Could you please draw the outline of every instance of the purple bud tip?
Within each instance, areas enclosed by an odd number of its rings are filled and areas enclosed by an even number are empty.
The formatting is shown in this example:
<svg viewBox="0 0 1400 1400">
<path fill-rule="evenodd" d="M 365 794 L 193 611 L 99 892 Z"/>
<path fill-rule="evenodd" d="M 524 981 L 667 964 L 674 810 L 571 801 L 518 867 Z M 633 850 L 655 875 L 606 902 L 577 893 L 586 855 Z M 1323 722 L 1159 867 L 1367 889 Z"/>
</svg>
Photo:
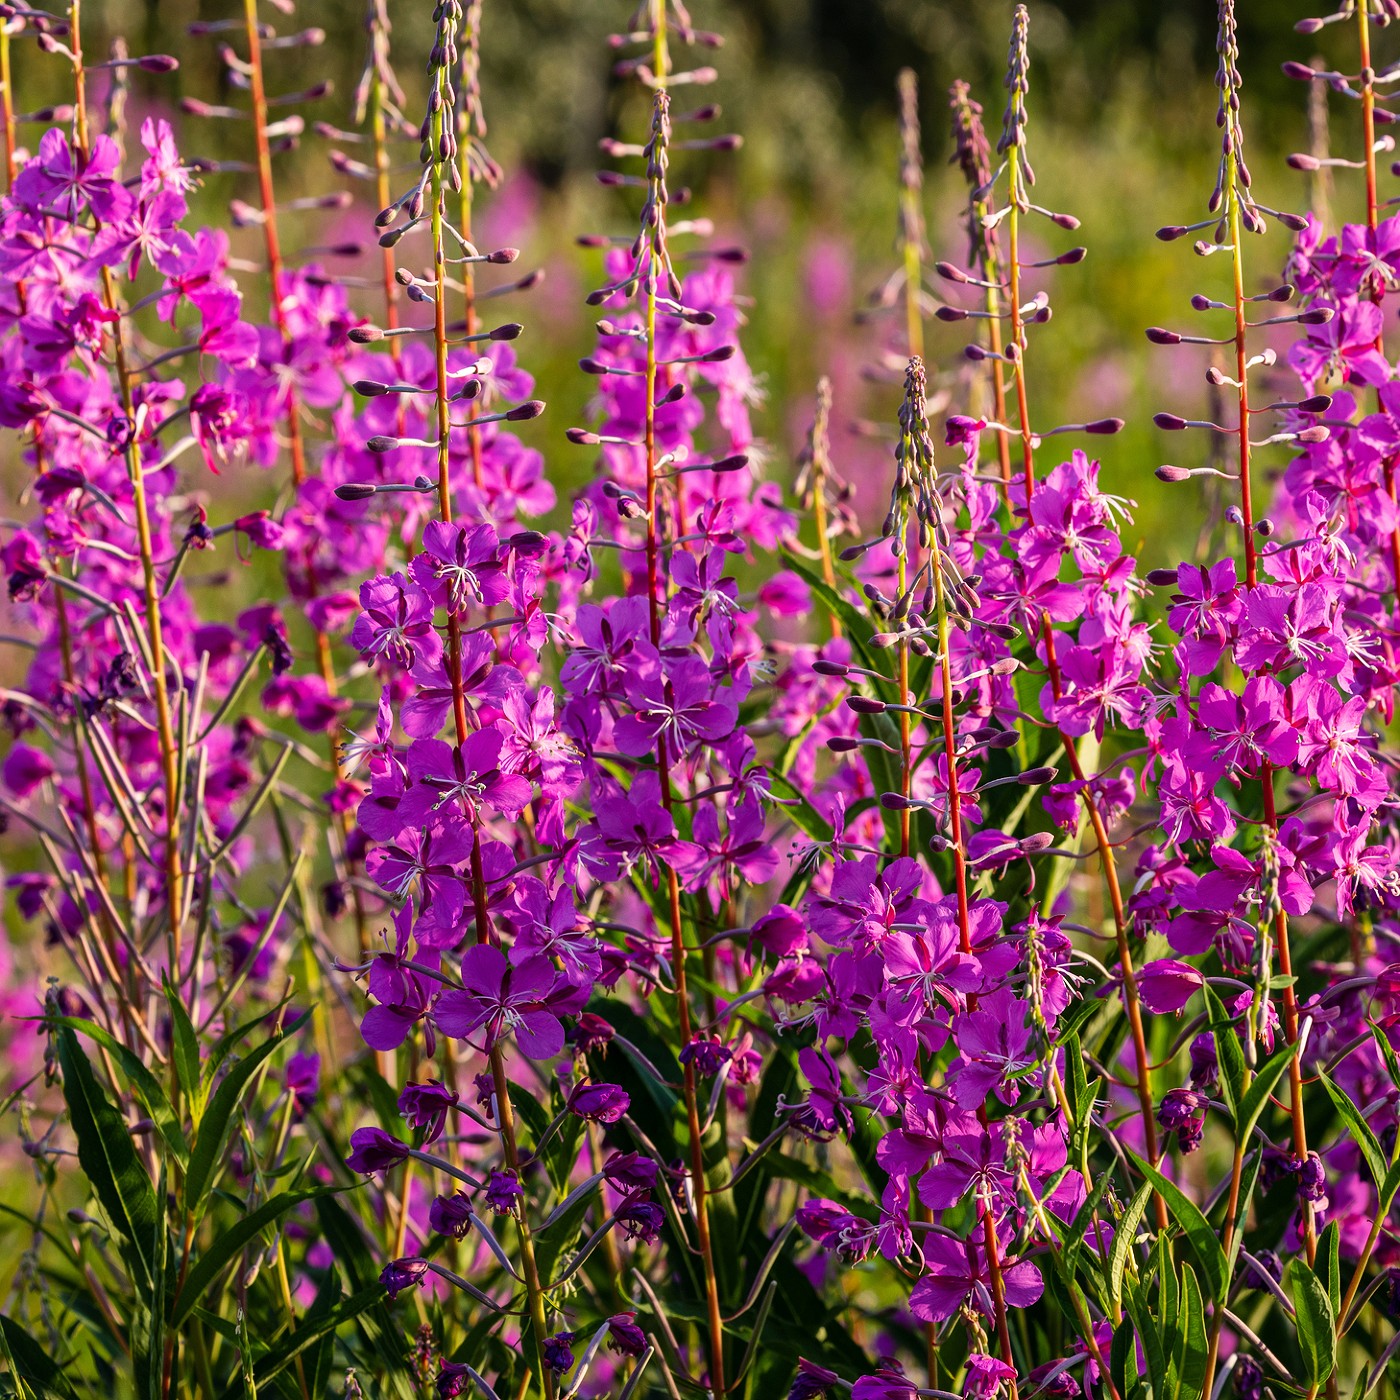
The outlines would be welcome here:
<svg viewBox="0 0 1400 1400">
<path fill-rule="evenodd" d="M 854 713 L 872 715 L 886 713 L 887 703 L 877 698 L 859 695 L 848 696 L 845 703 Z"/>
<path fill-rule="evenodd" d="M 702 357 L 703 361 L 709 363 L 716 363 L 726 361 L 732 358 L 736 352 L 736 347 L 732 345 L 724 345 L 707 352 Z"/>
<path fill-rule="evenodd" d="M 487 255 L 486 259 L 487 263 L 502 265 L 513 263 L 520 255 L 520 249 L 511 247 L 507 247 L 495 251 Z"/>
<path fill-rule="evenodd" d="M 1159 327 L 1147 328 L 1146 335 L 1150 342 L 1160 345 L 1175 345 L 1181 343 L 1182 339 L 1181 334 Z"/>
<path fill-rule="evenodd" d="M 935 270 L 942 278 L 958 283 L 966 283 L 970 280 L 965 273 L 949 262 L 942 261 L 935 263 Z"/>
<path fill-rule="evenodd" d="M 1178 581 L 1178 571 L 1171 569 L 1159 568 L 1148 571 L 1145 577 L 1149 585 L 1155 587 L 1166 587 L 1175 586 Z"/>
<path fill-rule="evenodd" d="M 986 360 L 987 356 L 982 347 L 974 343 L 966 346 L 963 353 L 966 359 L 974 363 L 980 363 Z"/>
<path fill-rule="evenodd" d="M 1306 325 L 1319 325 L 1328 323 L 1335 315 L 1334 309 L 1330 307 L 1317 307 L 1301 313 L 1298 318 L 1299 322 Z"/>
<path fill-rule="evenodd" d="M 374 226 L 378 228 L 385 228 L 394 222 L 398 214 L 398 206 L 392 205 L 378 212 L 374 220 Z"/>
<path fill-rule="evenodd" d="M 1070 231 L 1077 230 L 1080 226 L 1080 220 L 1075 216 L 1057 213 L 1051 215 L 1051 221 L 1061 228 Z"/>
<path fill-rule="evenodd" d="M 1017 775 L 1017 784 L 1023 786 L 1036 786 L 1053 780 L 1057 775 L 1057 769 L 1050 766 L 1029 769 Z"/>
<path fill-rule="evenodd" d="M 544 401 L 538 400 L 532 400 L 521 404 L 507 411 L 504 415 L 507 421 L 517 422 L 530 420 L 539 417 L 544 411 L 546 406 Z"/>
<path fill-rule="evenodd" d="M 493 341 L 506 341 L 513 340 L 519 337 L 523 330 L 523 326 L 519 323 L 508 323 L 493 329 L 489 334 L 489 339 Z"/>
<path fill-rule="evenodd" d="M 859 748 L 858 740 L 846 737 L 832 737 L 827 740 L 827 746 L 830 751 L 838 753 L 851 752 Z"/>
<path fill-rule="evenodd" d="M 1053 843 L 1054 838 L 1051 833 L 1045 832 L 1032 834 L 1021 841 L 1020 846 L 1023 853 L 1028 855 L 1037 853 L 1049 848 Z"/>
<path fill-rule="evenodd" d="M 711 472 L 726 473 L 740 470 L 748 466 L 749 461 L 748 455 L 739 454 L 716 460 L 710 467 Z"/>
<path fill-rule="evenodd" d="M 1330 429 L 1322 425 L 1314 425 L 1300 431 L 1297 435 L 1299 441 L 1305 443 L 1318 443 L 1328 441 L 1331 436 Z"/>
<path fill-rule="evenodd" d="M 1312 414 L 1326 412 L 1332 405 L 1332 395 L 1322 394 L 1310 397 L 1300 402 L 1297 406 L 1301 412 Z"/>
<path fill-rule="evenodd" d="M 1324 26 L 1324 21 L 1319 18 L 1306 18 L 1295 22 L 1295 32 L 1304 35 L 1310 35 L 1318 33 Z"/>
<path fill-rule="evenodd" d="M 1281 211 L 1277 216 L 1284 227 L 1293 232 L 1302 232 L 1308 227 L 1307 217 Z"/>
<path fill-rule="evenodd" d="M 1211 309 L 1211 300 L 1202 294 L 1196 294 L 1191 297 L 1191 304 L 1193 308 L 1198 311 L 1205 311 Z"/>
<path fill-rule="evenodd" d="M 966 311 L 949 306 L 941 306 L 934 312 L 937 319 L 947 322 L 958 322 L 967 319 L 968 315 Z"/>
<path fill-rule="evenodd" d="M 359 344 L 367 344 L 376 342 L 384 338 L 384 333 L 380 328 L 370 325 L 364 325 L 351 328 L 348 333 L 348 338 L 351 342 Z"/>
<path fill-rule="evenodd" d="M 1119 418 L 1107 418 L 1084 423 L 1084 431 L 1091 434 L 1111 435 L 1119 432 L 1125 427 L 1125 421 Z"/>
<path fill-rule="evenodd" d="M 1270 538 L 1274 534 L 1275 528 L 1274 523 L 1266 517 L 1256 522 L 1255 530 L 1262 538 Z"/>
<path fill-rule="evenodd" d="M 585 357 L 579 361 L 579 367 L 584 373 L 597 375 L 601 375 L 609 372 L 609 367 L 591 357 Z"/>
<path fill-rule="evenodd" d="M 399 444 L 399 440 L 395 437 L 383 435 L 376 435 L 371 437 L 366 441 L 365 446 L 370 452 L 380 454 L 394 450 Z"/>
<path fill-rule="evenodd" d="M 1191 473 L 1186 468 L 1165 464 L 1156 468 L 1154 475 L 1160 480 L 1167 483 L 1178 483 L 1189 479 Z"/>
<path fill-rule="evenodd" d="M 1295 289 L 1292 284 L 1282 284 L 1268 293 L 1268 299 L 1272 302 L 1285 303 L 1292 299 Z"/>
<path fill-rule="evenodd" d="M 998 676 L 1004 676 L 1012 674 L 1020 668 L 1020 662 L 1016 658 L 1008 657 L 993 663 L 990 669 L 992 674 Z"/>
<path fill-rule="evenodd" d="M 1321 168 L 1321 162 L 1316 158 L 1305 153 L 1292 153 L 1286 159 L 1286 164 L 1291 168 L 1305 172 L 1314 172 Z"/>
<path fill-rule="evenodd" d="M 824 676 L 842 678 L 849 674 L 850 667 L 843 663 L 821 659 L 813 662 L 812 668 L 815 673 Z"/>
<path fill-rule="evenodd" d="M 368 397 L 380 396 L 387 393 L 388 386 L 378 381 L 362 379 L 354 382 L 352 386 L 356 393 Z"/>
<path fill-rule="evenodd" d="M 1282 72 L 1289 78 L 1300 81 L 1311 81 L 1315 75 L 1315 71 L 1312 67 L 1296 61 L 1288 61 L 1282 64 Z"/>
<path fill-rule="evenodd" d="M 1055 260 L 1057 265 L 1067 266 L 1080 264 L 1087 257 L 1087 247 L 1079 246 L 1066 251 L 1058 256 Z"/>
<path fill-rule="evenodd" d="M 1173 241 L 1185 235 L 1189 230 L 1184 226 L 1164 226 L 1156 231 L 1156 237 L 1160 240 L 1166 242 Z"/>
<path fill-rule="evenodd" d="M 1155 425 L 1164 430 L 1171 431 L 1183 430 L 1186 426 L 1186 420 L 1177 415 L 1161 412 L 1154 415 L 1153 421 Z"/>
<path fill-rule="evenodd" d="M 340 486 L 335 489 L 335 496 L 344 501 L 358 501 L 369 497 L 375 494 L 375 489 L 373 485 L 349 483 Z"/>
<path fill-rule="evenodd" d="M 147 72 L 159 74 L 169 73 L 179 69 L 179 60 L 170 55 L 149 55 L 137 60 L 137 66 Z"/>
<path fill-rule="evenodd" d="M 885 792 L 880 795 L 880 805 L 887 810 L 905 810 L 914 805 L 901 794 L 890 792 Z"/>
<path fill-rule="evenodd" d="M 566 438 L 575 445 L 596 445 L 601 440 L 597 434 L 585 429 L 572 427 L 566 430 Z"/>
</svg>

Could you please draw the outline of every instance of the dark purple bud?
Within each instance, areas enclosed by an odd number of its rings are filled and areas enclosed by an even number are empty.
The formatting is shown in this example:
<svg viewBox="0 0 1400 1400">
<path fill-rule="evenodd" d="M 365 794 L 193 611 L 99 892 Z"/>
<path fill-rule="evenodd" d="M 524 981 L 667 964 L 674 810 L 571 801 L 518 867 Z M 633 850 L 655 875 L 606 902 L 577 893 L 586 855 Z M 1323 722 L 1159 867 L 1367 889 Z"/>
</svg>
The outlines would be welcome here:
<svg viewBox="0 0 1400 1400">
<path fill-rule="evenodd" d="M 518 259 L 520 252 L 519 248 L 507 247 L 492 252 L 486 255 L 485 261 L 490 264 L 503 265 L 512 263 Z"/>
<path fill-rule="evenodd" d="M 1282 64 L 1282 71 L 1285 76 L 1298 81 L 1311 81 L 1315 75 L 1315 70 L 1309 66 L 1295 61 L 1287 61 Z"/>
<path fill-rule="evenodd" d="M 545 1365 L 558 1374 L 563 1374 L 573 1367 L 575 1358 L 571 1346 L 575 1336 L 574 1332 L 561 1332 L 545 1338 L 542 1348 L 542 1354 Z"/>
<path fill-rule="evenodd" d="M 1164 226 L 1156 231 L 1155 236 L 1163 242 L 1173 241 L 1183 236 L 1190 230 L 1185 226 Z"/>
<path fill-rule="evenodd" d="M 846 706 L 856 713 L 872 715 L 885 713 L 888 707 L 887 703 L 875 697 L 859 695 L 853 695 L 846 698 Z"/>
<path fill-rule="evenodd" d="M 608 1344 L 611 1349 L 621 1354 L 634 1357 L 641 1356 L 647 1349 L 647 1340 L 643 1331 L 635 1322 L 636 1312 L 625 1312 L 608 1318 Z"/>
<path fill-rule="evenodd" d="M 396 1298 L 398 1294 L 406 1289 L 420 1285 L 426 1273 L 428 1265 L 427 1260 L 416 1257 L 407 1257 L 392 1261 L 381 1271 L 380 1280 L 386 1289 L 391 1300 Z"/>
<path fill-rule="evenodd" d="M 175 71 L 179 68 L 179 60 L 169 55 L 149 55 L 136 60 L 136 64 L 142 71 L 158 74 L 163 74 Z"/>
<path fill-rule="evenodd" d="M 543 400 L 532 400 L 521 404 L 507 411 L 504 415 L 506 420 L 514 422 L 525 421 L 539 417 L 544 411 L 546 406 Z"/>
<path fill-rule="evenodd" d="M 1057 775 L 1057 769 L 1050 766 L 1045 766 L 1026 770 L 1019 774 L 1016 779 L 1017 784 L 1023 786 L 1033 786 L 1052 781 Z"/>
<path fill-rule="evenodd" d="M 372 453 L 381 454 L 395 450 L 399 445 L 399 439 L 393 436 L 381 435 L 373 435 L 365 443 L 366 449 Z"/>
<path fill-rule="evenodd" d="M 606 1083 L 581 1083 L 570 1094 L 566 1105 L 569 1112 L 587 1121 L 603 1123 L 614 1123 L 620 1120 L 630 1107 L 630 1096 L 620 1086 Z"/>
<path fill-rule="evenodd" d="M 450 1196 L 440 1196 L 435 1199 L 429 1211 L 429 1226 L 435 1233 L 462 1240 L 469 1233 L 474 1212 L 469 1199 L 465 1193 L 457 1192 Z"/>
<path fill-rule="evenodd" d="M 565 435 L 570 442 L 576 445 L 597 445 L 600 441 L 599 435 L 588 430 L 580 428 L 568 428 Z"/>
<path fill-rule="evenodd" d="M 1146 335 L 1150 342 L 1160 345 L 1176 345 L 1181 343 L 1183 337 L 1175 332 L 1159 327 L 1147 328 Z"/>
<path fill-rule="evenodd" d="M 1320 394 L 1308 398 L 1300 402 L 1297 406 L 1300 411 L 1310 414 L 1322 413 L 1330 409 L 1332 402 L 1332 396 L 1327 394 Z"/>
<path fill-rule="evenodd" d="M 434 1383 L 438 1400 L 457 1400 L 457 1397 L 466 1395 L 471 1384 L 471 1373 L 466 1364 L 444 1361 L 441 1365 Z"/>
<path fill-rule="evenodd" d="M 524 1191 L 514 1171 L 493 1171 L 489 1174 L 485 1194 L 487 1205 L 498 1214 L 510 1213 L 524 1196 Z"/>
<path fill-rule="evenodd" d="M 345 1160 L 352 1171 L 364 1174 L 372 1174 L 389 1169 L 405 1160 L 409 1154 L 409 1147 L 381 1129 L 374 1127 L 357 1129 L 351 1136 L 351 1151 Z"/>
<path fill-rule="evenodd" d="M 1191 475 L 1189 470 L 1181 467 L 1168 464 L 1164 464 L 1155 469 L 1154 475 L 1161 481 L 1168 483 L 1178 483 L 1189 479 Z"/>
<path fill-rule="evenodd" d="M 658 1163 L 636 1152 L 615 1152 L 603 1163 L 602 1174 L 614 1188 L 623 1192 L 633 1192 L 652 1189 L 657 1182 L 659 1171 Z"/>
<path fill-rule="evenodd" d="M 1186 420 L 1177 415 L 1165 412 L 1154 414 L 1153 421 L 1156 426 L 1166 431 L 1177 431 L 1185 429 L 1187 425 Z"/>
<path fill-rule="evenodd" d="M 367 344 L 376 342 L 384 338 L 384 333 L 380 328 L 370 325 L 363 325 L 351 328 L 348 333 L 348 338 L 351 342 L 359 344 Z"/>
<path fill-rule="evenodd" d="M 507 323 L 491 330 L 488 337 L 492 341 L 509 341 L 518 338 L 524 329 L 520 323 Z"/>
<path fill-rule="evenodd" d="M 354 501 L 366 499 L 376 494 L 376 487 L 369 484 L 347 483 L 335 488 L 336 497 L 344 501 Z"/>
<path fill-rule="evenodd" d="M 1125 427 L 1125 421 L 1119 418 L 1107 418 L 1086 422 L 1083 426 L 1085 433 L 1101 435 L 1111 435 L 1119 432 Z"/>
<path fill-rule="evenodd" d="M 1157 1111 L 1157 1121 L 1167 1131 L 1176 1131 L 1192 1121 L 1202 1119 L 1210 1102 L 1205 1094 L 1186 1088 L 1175 1088 L 1168 1091 Z"/>
</svg>

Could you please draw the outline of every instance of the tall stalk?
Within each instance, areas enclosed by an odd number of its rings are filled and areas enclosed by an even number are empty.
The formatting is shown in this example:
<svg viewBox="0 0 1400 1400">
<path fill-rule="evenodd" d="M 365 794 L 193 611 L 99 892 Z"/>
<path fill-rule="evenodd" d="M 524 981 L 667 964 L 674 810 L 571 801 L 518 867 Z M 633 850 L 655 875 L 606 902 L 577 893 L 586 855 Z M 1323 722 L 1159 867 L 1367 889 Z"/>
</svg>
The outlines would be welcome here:
<svg viewBox="0 0 1400 1400">
<path fill-rule="evenodd" d="M 654 27 L 653 54 L 656 78 L 651 136 L 646 149 L 648 191 L 643 278 L 645 352 L 645 546 L 650 638 L 653 646 L 660 647 L 663 595 L 656 411 L 658 379 L 658 284 L 664 275 L 670 296 L 679 297 L 680 288 L 671 264 L 666 232 L 668 146 L 670 141 L 670 99 L 664 83 L 668 67 L 665 0 L 656 0 L 652 10 Z M 682 1068 L 697 1242 L 703 1265 L 710 1341 L 710 1385 L 716 1396 L 724 1392 L 724 1335 L 710 1222 L 697 1078 L 694 1063 L 688 1057 Z M 678 873 L 668 861 L 665 868 L 672 965 L 680 1044 L 688 1046 L 693 1036 L 687 972 L 688 949 L 686 945 Z M 670 814 L 675 802 L 668 744 L 664 729 L 656 741 L 662 804 Z"/>
<path fill-rule="evenodd" d="M 451 121 L 456 99 L 452 81 L 452 59 L 462 12 L 457 0 L 443 0 L 434 54 L 428 139 L 424 144 L 429 166 L 429 210 L 434 278 L 434 343 L 438 514 L 444 524 L 452 521 L 450 382 L 448 375 L 448 331 L 446 311 L 448 292 L 445 208 L 449 179 L 455 184 L 461 177 L 454 162 L 457 138 Z M 541 1354 L 548 1330 L 543 1293 L 530 1225 L 523 1208 L 513 1212 L 518 1232 L 527 1299 L 537 1356 Z M 519 1168 L 518 1136 L 502 1050 L 498 1041 L 491 1049 L 490 1058 L 497 1118 L 506 1161 L 513 1171 Z M 455 611 L 448 612 L 448 668 L 452 693 L 452 711 L 458 747 L 465 743 L 470 733 L 461 669 L 461 631 Z M 474 819 L 470 867 L 476 942 L 490 942 L 492 938 L 478 824 Z M 541 1362 L 538 1373 L 545 1400 L 553 1400 L 555 1385 L 553 1371 Z"/>
<path fill-rule="evenodd" d="M 169 931 L 168 952 L 171 978 L 178 984 L 182 977 L 182 928 L 185 915 L 186 891 L 178 821 L 181 798 L 181 759 L 173 721 L 161 611 L 161 585 L 157 575 L 140 445 L 134 429 L 125 436 L 124 457 L 132 493 L 143 579 L 147 633 L 149 645 L 166 808 L 164 847 Z M 134 377 L 128 364 L 124 317 L 110 267 L 102 268 L 103 304 L 111 319 L 109 331 L 122 408 L 130 425 L 134 420 Z M 68 44 L 73 56 L 75 100 L 75 145 L 82 159 L 87 160 L 91 148 L 81 30 L 82 18 L 81 0 L 70 0 Z"/>
<path fill-rule="evenodd" d="M 1028 13 L 1022 4 L 1016 10 L 1007 80 L 1009 98 L 999 150 L 1005 155 L 1008 181 L 1007 205 L 1004 217 L 1007 229 L 1007 275 L 1009 292 L 1010 344 L 1016 349 L 1012 366 L 1022 458 L 1022 482 L 1027 510 L 1036 490 L 1035 439 L 1029 414 L 1026 365 L 1028 344 L 1021 288 L 1021 219 L 1033 209 L 1028 193 L 1035 176 L 1025 155 L 1026 97 L 1028 90 Z M 1148 1160 L 1154 1167 L 1160 1160 L 1144 1024 L 1128 932 L 1128 921 L 1109 834 L 1073 738 L 1061 732 L 1064 751 L 1074 777 L 1080 784 L 1084 811 L 1092 830 L 1112 912 L 1125 1010 L 1130 1026 L 1136 1079 L 1135 1086 Z M 1041 634 L 1052 692 L 1057 702 L 1062 696 L 1062 682 L 1050 615 L 1042 613 Z M 1159 1228 L 1167 1228 L 1165 1201 L 1154 1191 L 1154 1208 Z M 1077 222 L 1063 215 L 1049 216 L 1061 227 L 1073 227 Z"/>
</svg>

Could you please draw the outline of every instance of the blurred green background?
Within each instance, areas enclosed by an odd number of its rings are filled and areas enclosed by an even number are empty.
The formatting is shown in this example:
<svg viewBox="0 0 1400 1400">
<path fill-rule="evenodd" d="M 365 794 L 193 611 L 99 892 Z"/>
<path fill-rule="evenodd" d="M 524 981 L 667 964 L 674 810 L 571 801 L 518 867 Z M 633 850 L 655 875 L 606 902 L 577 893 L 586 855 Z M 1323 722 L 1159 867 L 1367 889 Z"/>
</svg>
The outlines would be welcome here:
<svg viewBox="0 0 1400 1400">
<path fill-rule="evenodd" d="M 715 87 L 689 90 L 724 106 L 720 128 L 745 136 L 738 155 L 675 157 L 672 181 L 697 187 L 696 211 L 714 217 L 721 242 L 742 242 L 753 255 L 738 277 L 751 302 L 745 348 L 767 394 L 755 424 L 771 450 L 771 474 L 784 476 L 803 437 L 818 374 L 836 377 L 838 420 L 891 417 L 894 391 L 861 375 L 879 353 L 880 326 L 855 324 L 853 312 L 892 267 L 898 143 L 894 80 L 904 65 L 919 74 L 932 256 L 963 259 L 961 175 L 950 167 L 946 88 L 961 76 L 983 104 L 993 142 L 1000 128 L 1011 5 L 1000 0 L 694 0 L 693 22 L 724 34 Z M 1083 220 L 1072 236 L 1036 221 L 1033 247 L 1050 253 L 1082 241 L 1090 256 L 1049 281 L 1055 317 L 1032 341 L 1032 417 L 1037 426 L 1112 413 L 1129 420 L 1121 437 L 1095 440 L 1110 490 L 1136 498 L 1145 564 L 1193 547 L 1203 504 L 1195 487 L 1163 488 L 1150 475 L 1160 461 L 1203 461 L 1207 443 L 1159 434 L 1151 413 L 1205 408 L 1202 352 L 1152 349 L 1142 335 L 1146 325 L 1190 323 L 1189 295 L 1223 289 L 1226 266 L 1152 237 L 1158 225 L 1199 220 L 1216 176 L 1215 5 L 1211 0 L 1086 0 L 1031 6 L 1030 150 L 1042 203 Z M 615 80 L 606 35 L 625 24 L 629 8 L 612 0 L 485 0 L 483 84 L 492 152 L 508 172 L 505 187 L 486 200 L 485 238 L 524 244 L 526 262 L 547 266 L 548 281 L 529 298 L 499 305 L 528 326 L 519 348 L 552 411 L 525 434 L 546 452 L 562 497 L 589 461 L 563 443 L 562 428 L 584 416 L 591 384 L 575 367 L 592 340 L 584 293 L 598 279 L 599 255 L 572 246 L 576 233 L 628 230 L 635 219 L 635 191 L 603 191 L 592 178 L 600 136 L 640 137 L 647 117 L 635 85 Z M 1308 87 L 1282 77 L 1283 61 L 1325 55 L 1332 67 L 1355 69 L 1355 26 L 1337 24 L 1315 38 L 1295 34 L 1294 22 L 1314 12 L 1305 0 L 1245 0 L 1239 16 L 1248 154 L 1262 204 L 1301 210 L 1323 193 L 1282 159 L 1309 144 Z M 186 36 L 187 23 L 240 17 L 235 0 L 87 0 L 89 53 L 122 32 L 135 52 L 175 52 L 183 66 L 173 77 L 139 80 L 131 115 L 186 94 L 237 104 L 211 38 Z M 328 31 L 326 44 L 268 55 L 273 92 L 331 79 L 332 95 L 303 109 L 307 117 L 345 126 L 364 57 L 364 5 L 356 0 L 325 0 L 289 16 L 262 8 L 282 34 L 313 24 Z M 432 12 L 425 0 L 389 0 L 395 62 L 416 120 Z M 332 145 L 309 130 L 297 150 L 281 158 L 279 196 L 289 198 L 342 186 L 326 157 Z M 179 118 L 182 147 L 189 155 L 246 156 L 246 125 Z M 368 234 L 365 208 L 286 220 L 289 246 Z M 18 68 L 19 105 L 29 108 L 62 97 L 63 64 L 25 53 Z M 1275 284 L 1288 244 L 1279 229 L 1249 243 L 1251 291 Z M 848 474 L 879 485 L 883 450 L 840 429 L 835 453 Z M 230 196 L 256 197 L 248 176 L 211 175 L 199 198 L 204 219 L 222 223 Z M 1360 153 L 1359 106 L 1332 96 L 1330 149 L 1351 158 Z M 932 324 L 929 358 L 955 368 L 965 332 Z M 1330 196 L 1336 217 L 1358 216 L 1361 177 L 1342 171 Z M 1400 54 L 1400 34 L 1377 35 L 1377 67 Z M 234 238 L 253 257 L 258 235 L 246 229 Z M 1383 198 L 1394 184 L 1383 156 Z M 263 295 L 249 279 L 250 304 Z"/>
</svg>

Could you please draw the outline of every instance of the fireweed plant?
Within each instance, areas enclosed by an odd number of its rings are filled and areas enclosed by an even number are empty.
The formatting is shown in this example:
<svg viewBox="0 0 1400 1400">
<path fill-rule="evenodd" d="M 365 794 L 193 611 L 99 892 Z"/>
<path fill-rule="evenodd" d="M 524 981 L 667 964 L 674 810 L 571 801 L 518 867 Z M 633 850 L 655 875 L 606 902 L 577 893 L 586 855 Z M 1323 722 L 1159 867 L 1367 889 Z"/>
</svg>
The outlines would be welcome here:
<svg viewBox="0 0 1400 1400">
<path fill-rule="evenodd" d="M 0 202 L 0 425 L 13 433 L 16 506 L 2 533 L 11 610 L 3 788 L 15 945 L 4 944 L 7 1270 L 0 1361 L 13 1396 L 814 1397 L 1364 1397 L 1388 1378 L 1395 1332 L 1400 876 L 1392 734 L 1400 625 L 1400 406 L 1384 331 L 1400 277 L 1400 228 L 1377 188 L 1395 72 L 1373 67 L 1372 42 L 1400 7 L 1362 0 L 1298 27 L 1356 55 L 1353 73 L 1293 62 L 1288 73 L 1356 102 L 1361 121 L 1290 164 L 1364 177 L 1366 221 L 1340 228 L 1264 206 L 1245 155 L 1247 112 L 1232 4 L 1218 4 L 1219 175 L 1198 220 L 1158 231 L 1203 259 L 1197 325 L 1148 330 L 1156 355 L 1203 359 L 1213 418 L 1157 417 L 1183 444 L 1162 489 L 1210 488 L 1206 560 L 1142 567 L 1123 547 L 1131 509 L 1076 440 L 1116 434 L 1118 418 L 1046 427 L 1033 416 L 1056 279 L 1087 251 L 1053 246 L 1078 220 L 1035 204 L 1028 11 L 1014 10 L 1000 137 L 966 83 L 948 93 L 951 157 L 968 185 L 962 247 L 929 248 L 916 78 L 902 74 L 897 267 L 874 298 L 890 457 L 873 519 L 843 465 L 829 378 L 786 497 L 749 417 L 762 396 L 742 349 L 741 263 L 680 181 L 740 147 L 705 94 L 721 42 L 674 0 L 646 0 L 611 40 L 621 133 L 602 143 L 616 232 L 580 234 L 597 322 L 588 419 L 548 434 L 589 479 L 564 499 L 516 428 L 544 411 L 496 304 L 541 280 L 476 232 L 502 173 L 489 152 L 481 75 L 490 4 L 439 0 L 428 55 L 394 51 L 395 6 L 366 5 L 364 76 L 341 110 L 324 84 L 283 96 L 277 75 L 327 36 L 248 3 L 195 26 L 221 49 L 228 101 L 184 101 L 192 152 L 213 121 L 250 134 L 238 159 L 186 154 L 161 110 L 128 128 L 127 75 L 172 73 L 173 56 L 87 55 L 78 0 L 62 13 L 0 4 L 5 193 Z M 278 157 L 322 140 L 339 187 L 292 200 L 278 194 Z M 15 82 L 30 60 L 72 77 L 63 106 L 22 113 Z M 246 259 L 188 214 L 191 189 L 220 182 Z M 1286 269 L 1256 267 L 1250 239 L 1275 219 L 1296 235 Z M 974 333 L 957 364 L 925 365 L 929 318 Z M 229 609 L 233 571 L 255 564 L 273 599 Z"/>
</svg>

